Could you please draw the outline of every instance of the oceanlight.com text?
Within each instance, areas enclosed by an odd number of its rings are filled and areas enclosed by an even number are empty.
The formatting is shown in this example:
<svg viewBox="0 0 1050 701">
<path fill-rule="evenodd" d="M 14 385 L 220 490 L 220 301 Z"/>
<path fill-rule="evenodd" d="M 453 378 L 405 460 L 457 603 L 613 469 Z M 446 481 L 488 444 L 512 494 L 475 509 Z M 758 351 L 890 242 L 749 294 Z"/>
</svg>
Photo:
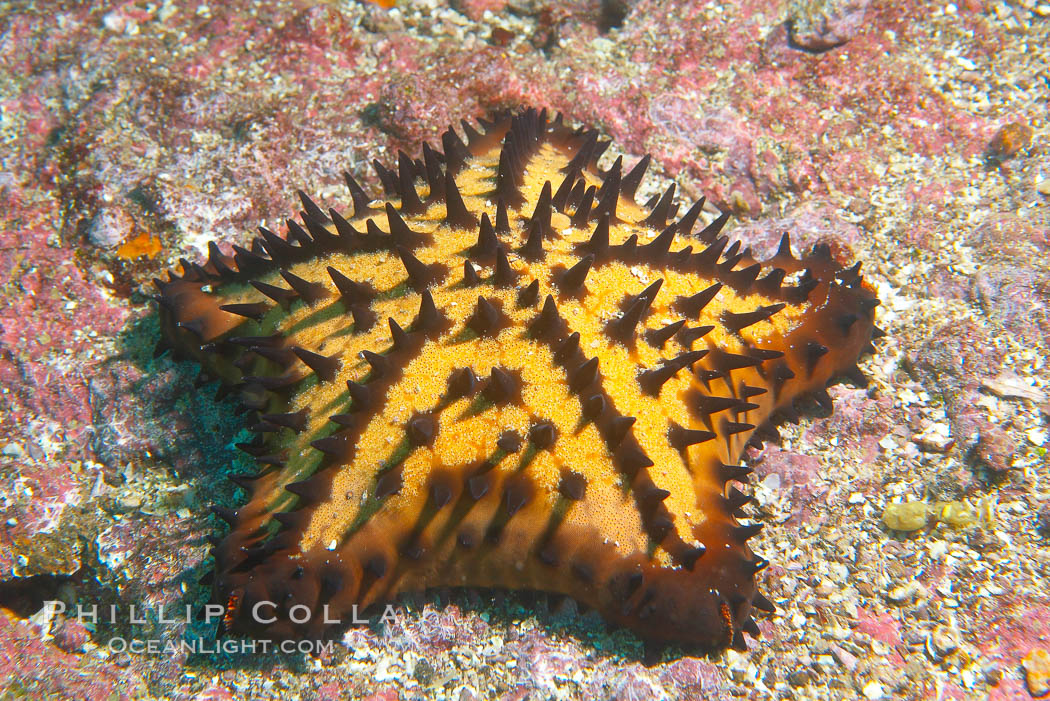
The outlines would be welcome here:
<svg viewBox="0 0 1050 701">
<path fill-rule="evenodd" d="M 115 637 L 108 640 L 107 647 L 110 653 L 128 653 L 138 655 L 155 655 L 224 654 L 233 655 L 277 653 L 284 654 L 303 654 L 318 656 L 334 654 L 334 640 L 276 640 L 260 639 L 256 640 L 244 639 L 204 640 L 199 639 L 175 641 L 154 639 L 144 639 Z"/>
</svg>

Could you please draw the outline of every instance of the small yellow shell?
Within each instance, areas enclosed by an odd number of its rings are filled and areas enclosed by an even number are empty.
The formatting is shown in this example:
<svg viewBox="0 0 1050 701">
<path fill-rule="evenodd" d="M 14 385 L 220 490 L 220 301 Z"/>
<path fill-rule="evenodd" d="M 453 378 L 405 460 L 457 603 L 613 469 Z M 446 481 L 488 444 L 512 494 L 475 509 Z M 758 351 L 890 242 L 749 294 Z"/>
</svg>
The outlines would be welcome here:
<svg viewBox="0 0 1050 701">
<path fill-rule="evenodd" d="M 882 519 L 885 525 L 892 530 L 905 531 L 913 531 L 921 529 L 927 525 L 929 513 L 929 507 L 922 501 L 910 501 L 909 502 L 888 504 L 883 513 Z"/>
</svg>

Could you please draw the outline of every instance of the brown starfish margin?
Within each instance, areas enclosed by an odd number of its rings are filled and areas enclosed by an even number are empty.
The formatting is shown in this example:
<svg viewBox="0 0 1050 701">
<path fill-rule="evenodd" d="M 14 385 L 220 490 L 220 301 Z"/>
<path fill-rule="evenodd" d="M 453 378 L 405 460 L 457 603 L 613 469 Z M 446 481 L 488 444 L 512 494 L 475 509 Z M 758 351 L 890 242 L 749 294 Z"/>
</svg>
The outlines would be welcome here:
<svg viewBox="0 0 1050 701">
<path fill-rule="evenodd" d="M 641 207 L 634 198 L 650 158 L 624 173 L 620 157 L 605 171 L 596 163 L 608 146 L 594 130 L 574 129 L 531 109 L 462 125 L 466 142 L 451 128 L 442 135 L 443 153 L 424 143 L 422 161 L 400 153 L 396 172 L 374 163 L 388 200 L 375 202 L 347 175 L 354 213 L 325 212 L 302 193 L 302 224 L 289 220 L 285 239 L 264 228 L 251 245 L 224 255 L 213 242 L 205 265 L 182 262 L 182 274 L 157 282 L 165 347 L 199 361 L 205 376 L 238 393 L 258 438 L 240 446 L 257 460 L 259 473 L 234 478 L 251 496 L 237 512 L 215 509 L 232 529 L 215 547 L 214 598 L 228 607 L 225 625 L 235 631 L 285 637 L 325 633 L 322 610 L 333 619 L 408 591 L 443 585 L 531 589 L 570 595 L 651 642 L 744 648 L 743 632 L 758 635 L 751 609 L 775 610 L 756 589 L 755 575 L 768 564 L 746 545 L 761 524 L 740 522 L 749 497 L 735 487 L 751 470 L 738 464 L 746 444 L 807 396 L 830 406 L 825 387 L 840 375 L 865 382 L 854 362 L 872 347 L 875 296 L 854 267 L 841 268 L 824 245 L 796 259 L 785 234 L 776 255 L 761 263 L 722 234 L 726 214 L 694 232 L 704 201 L 678 216 L 674 185 Z"/>
</svg>

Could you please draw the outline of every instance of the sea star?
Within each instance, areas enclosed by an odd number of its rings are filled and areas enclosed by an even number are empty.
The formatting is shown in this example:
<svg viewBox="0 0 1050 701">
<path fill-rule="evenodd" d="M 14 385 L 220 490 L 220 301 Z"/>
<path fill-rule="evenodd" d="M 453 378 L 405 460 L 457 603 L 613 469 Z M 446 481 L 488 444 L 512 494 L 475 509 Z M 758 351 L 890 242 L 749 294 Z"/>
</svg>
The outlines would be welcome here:
<svg viewBox="0 0 1050 701">
<path fill-rule="evenodd" d="M 735 487 L 751 470 L 738 464 L 752 434 L 804 395 L 831 404 L 824 388 L 838 376 L 861 377 L 854 363 L 872 345 L 875 296 L 854 267 L 841 267 L 823 245 L 796 259 L 785 235 L 775 256 L 760 263 L 721 233 L 727 214 L 696 230 L 703 200 L 678 217 L 674 185 L 642 207 L 634 199 L 650 158 L 624 172 L 622 157 L 603 170 L 597 164 L 607 146 L 594 130 L 573 129 L 532 109 L 463 127 L 466 142 L 451 128 L 442 135 L 442 152 L 424 144 L 422 161 L 401 154 L 396 172 L 374 163 L 389 200 L 375 202 L 348 176 L 353 213 L 325 212 L 301 192 L 303 225 L 289 220 L 287 239 L 264 229 L 249 249 L 234 246 L 230 256 L 211 243 L 207 264 L 182 263 L 182 273 L 157 284 L 166 343 L 200 362 L 206 373 L 238 392 L 259 437 L 243 447 L 258 460 L 259 473 L 236 478 L 251 496 L 237 512 L 218 510 L 232 530 L 215 548 L 215 598 L 229 607 L 225 624 L 234 630 L 298 636 L 322 632 L 322 609 L 333 618 L 408 590 L 444 585 L 533 589 L 568 594 L 650 641 L 743 647 L 743 634 L 759 632 L 750 611 L 774 608 L 756 589 L 755 576 L 767 563 L 746 545 L 760 524 L 739 522 L 749 497 Z"/>
</svg>

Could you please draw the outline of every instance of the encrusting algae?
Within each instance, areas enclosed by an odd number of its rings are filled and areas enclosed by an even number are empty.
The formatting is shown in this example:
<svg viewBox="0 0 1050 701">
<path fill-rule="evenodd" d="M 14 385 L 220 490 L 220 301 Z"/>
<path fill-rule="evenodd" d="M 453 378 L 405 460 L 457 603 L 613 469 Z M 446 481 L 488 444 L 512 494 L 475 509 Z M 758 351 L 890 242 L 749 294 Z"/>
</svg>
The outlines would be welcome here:
<svg viewBox="0 0 1050 701">
<path fill-rule="evenodd" d="M 208 261 L 158 284 L 165 345 L 200 362 L 204 372 L 240 395 L 259 437 L 242 448 L 258 458 L 259 473 L 236 478 L 251 496 L 237 512 L 218 510 L 232 530 L 215 548 L 214 597 L 227 606 L 227 628 L 287 636 L 321 634 L 323 606 L 332 618 L 408 591 L 437 586 L 524 588 L 568 594 L 652 642 L 742 648 L 743 634 L 758 635 L 751 609 L 774 610 L 756 589 L 755 575 L 768 564 L 746 545 L 761 526 L 739 521 L 750 498 L 737 488 L 751 470 L 738 464 L 746 444 L 806 396 L 830 405 L 825 386 L 843 375 L 864 382 L 854 362 L 872 347 L 875 296 L 854 267 L 840 266 L 823 245 L 796 259 L 785 236 L 775 256 L 762 262 L 720 233 L 728 217 L 697 227 L 703 201 L 679 215 L 674 185 L 641 207 L 633 199 L 650 158 L 625 171 L 621 157 L 605 171 L 597 163 L 607 146 L 594 130 L 573 129 L 532 109 L 463 125 L 466 142 L 451 128 L 442 137 L 443 153 L 425 144 L 421 161 L 401 153 L 396 172 L 375 163 L 388 200 L 374 200 L 347 176 L 354 212 L 324 211 L 303 194 L 302 224 L 289 220 L 286 239 L 264 229 L 251 246 L 225 255 L 212 243 Z M 252 615 L 258 602 L 274 602 L 265 622 Z"/>
</svg>

